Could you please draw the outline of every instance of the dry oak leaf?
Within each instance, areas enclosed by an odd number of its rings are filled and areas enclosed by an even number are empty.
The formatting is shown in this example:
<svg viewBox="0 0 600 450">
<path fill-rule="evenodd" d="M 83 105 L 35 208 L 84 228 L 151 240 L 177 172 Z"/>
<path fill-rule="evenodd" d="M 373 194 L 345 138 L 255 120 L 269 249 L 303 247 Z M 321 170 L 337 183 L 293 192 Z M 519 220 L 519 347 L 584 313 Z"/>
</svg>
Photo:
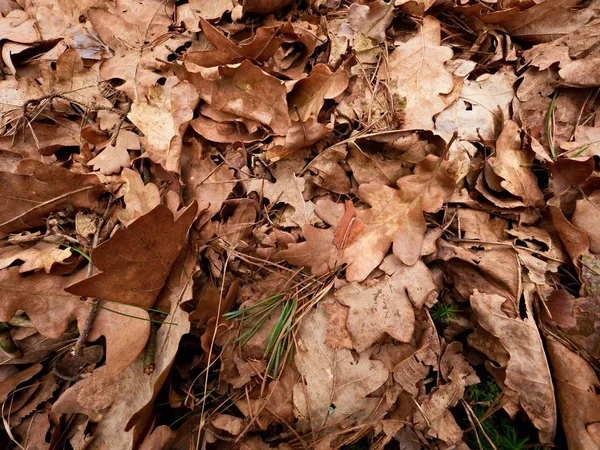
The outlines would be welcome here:
<svg viewBox="0 0 600 450">
<path fill-rule="evenodd" d="M 9 321 L 18 310 L 23 310 L 31 320 L 36 329 L 47 338 L 57 338 L 64 334 L 70 322 L 76 319 L 81 331 L 91 308 L 89 304 L 82 301 L 78 296 L 67 293 L 64 289 L 68 284 L 85 278 L 85 271 L 66 277 L 36 273 L 25 277 L 19 274 L 17 267 L 0 271 L 0 288 L 3 293 L 3 300 L 0 304 L 0 321 Z M 104 335 L 106 339 L 106 369 L 113 376 L 129 365 L 143 349 L 149 334 L 148 312 L 127 305 L 111 304 L 109 308 L 133 317 L 129 317 L 106 310 L 99 311 L 90 333 L 89 340 L 93 341 Z"/>
<path fill-rule="evenodd" d="M 498 177 L 502 179 L 500 182 L 501 187 L 523 200 L 524 204 L 531 207 L 538 207 L 544 204 L 543 194 L 538 186 L 538 179 L 529 168 L 534 158 L 533 153 L 521 148 L 521 141 L 520 130 L 517 124 L 511 120 L 504 123 L 504 128 L 496 143 L 496 156 L 489 158 L 487 162 Z"/>
<path fill-rule="evenodd" d="M 227 164 L 216 165 L 208 156 L 203 157 L 200 147 L 192 145 L 188 150 L 187 146 L 182 156 L 182 180 L 184 184 L 184 200 L 189 201 L 196 200 L 199 205 L 199 211 L 205 211 L 209 219 L 219 212 L 224 202 L 235 188 L 237 181 L 233 174 L 232 170 L 228 168 Z"/>
<path fill-rule="evenodd" d="M 291 126 L 286 97 L 286 89 L 284 83 L 263 71 L 247 60 L 238 65 L 218 67 L 218 73 L 205 74 L 207 79 L 200 73 L 186 71 L 184 75 L 197 89 L 202 99 L 218 110 L 256 121 L 271 128 L 275 134 L 285 135 Z"/>
<path fill-rule="evenodd" d="M 324 308 L 319 305 L 306 316 L 299 329 L 297 350 L 294 356 L 295 364 L 304 380 L 295 384 L 293 391 L 295 413 L 303 423 L 311 423 L 314 430 L 318 431 L 327 426 L 343 426 L 352 424 L 355 420 L 366 419 L 378 408 L 381 398 L 366 397 L 383 385 L 390 375 L 382 362 L 369 359 L 369 352 L 361 353 L 355 358 L 349 349 L 334 349 L 325 343 L 327 331 L 327 316 Z M 330 411 L 333 404 L 334 410 Z"/>
<path fill-rule="evenodd" d="M 127 150 L 140 150 L 139 136 L 128 130 L 120 130 L 115 143 L 110 142 L 98 155 L 88 162 L 88 166 L 93 166 L 93 169 L 99 171 L 104 175 L 108 175 L 120 172 L 122 168 L 127 168 L 131 163 L 131 159 Z"/>
<path fill-rule="evenodd" d="M 276 180 L 274 183 L 264 179 L 253 179 L 244 183 L 248 192 L 257 192 L 265 197 L 273 204 L 280 203 L 284 203 L 291 206 L 294 211 L 289 215 L 284 215 L 282 226 L 303 226 L 316 223 L 318 220 L 314 212 L 314 203 L 304 200 L 303 194 L 306 182 L 304 178 L 296 176 L 295 172 L 298 168 L 298 160 L 289 159 L 278 162 L 272 173 Z"/>
<path fill-rule="evenodd" d="M 549 336 L 545 341 L 552 364 L 552 370 L 556 385 L 558 403 L 561 413 L 561 419 L 569 450 L 586 450 L 600 448 L 599 434 L 600 420 L 600 398 L 597 393 L 600 382 L 592 367 L 580 356 Z"/>
<path fill-rule="evenodd" d="M 235 5 L 231 0 L 189 0 L 189 7 L 195 11 L 202 19 L 211 20 L 216 20 L 221 18 L 224 13 L 232 11 Z M 178 7 L 180 8 L 185 5 L 182 5 Z M 179 15 L 179 8 L 178 12 Z"/>
<path fill-rule="evenodd" d="M 540 442 L 545 443 L 552 442 L 556 431 L 557 415 L 553 383 L 540 334 L 534 318 L 530 295 L 525 295 L 526 307 L 526 317 L 509 317 L 501 306 L 508 300 L 503 296 L 484 294 L 476 291 L 470 298 L 471 306 L 481 327 L 494 338 L 505 351 L 487 355 L 494 358 L 497 365 L 493 369 L 504 370 L 503 384 L 509 391 L 509 396 L 513 395 L 539 431 Z M 473 345 L 475 340 L 469 340 L 469 344 Z M 479 349 L 485 353 L 485 349 Z"/>
<path fill-rule="evenodd" d="M 316 118 L 321 110 L 326 99 L 332 99 L 344 92 L 348 85 L 349 79 L 348 73 L 342 69 L 332 72 L 326 64 L 317 64 L 306 78 L 302 79 L 295 84 L 290 96 L 290 110 L 296 112 L 300 121 L 305 122 L 312 118 Z"/>
<path fill-rule="evenodd" d="M 516 75 L 511 71 L 503 71 L 491 75 L 486 73 L 475 80 L 465 80 L 458 99 L 451 105 L 436 116 L 435 123 L 435 129 L 450 135 L 456 131 L 459 138 L 467 140 L 478 140 L 481 135 L 484 139 L 494 140 L 500 132 L 504 120 L 510 116 L 509 109 L 514 96 L 514 90 L 513 85 L 517 79 Z"/>
<path fill-rule="evenodd" d="M 453 76 L 445 69 L 444 63 L 452 58 L 453 52 L 450 47 L 440 45 L 441 41 L 441 32 L 440 23 L 431 16 L 426 16 L 417 35 L 406 42 L 399 44 L 390 55 L 388 64 L 383 66 L 380 72 L 380 77 L 386 79 L 394 98 L 395 103 L 404 104 L 405 119 L 403 125 L 404 129 L 433 129 L 433 116 L 443 110 L 447 106 L 441 95 L 451 93 L 454 86 Z"/>
<path fill-rule="evenodd" d="M 165 3 L 161 0 L 117 0 L 116 5 L 104 4 L 107 9 L 97 8 L 89 8 L 88 13 L 89 19 L 102 41 L 114 51 L 114 56 L 103 61 L 99 72 L 104 80 L 119 79 L 125 82 L 117 88 L 127 94 L 132 101 L 142 101 L 148 89 L 156 84 L 159 79 L 165 77 L 165 72 L 160 70 L 168 60 L 173 51 L 188 42 L 190 38 L 169 32 L 173 21 L 174 5 Z"/>
<path fill-rule="evenodd" d="M 46 217 L 50 212 L 65 208 L 76 209 L 93 209 L 97 202 L 98 196 L 106 190 L 96 176 L 77 174 L 58 166 L 45 165 L 31 160 L 24 160 L 20 165 L 18 174 L 0 172 L 0 238 L 14 232 L 42 226 Z"/>
<path fill-rule="evenodd" d="M 482 4 L 456 9 L 466 14 L 477 16 L 483 23 L 498 25 L 504 28 L 511 37 L 534 43 L 539 43 L 552 41 L 563 36 L 572 34 L 587 23 L 597 15 L 597 10 L 593 7 L 574 9 L 580 0 L 544 0 L 522 11 L 516 7 L 489 13 L 488 7 Z"/>
<path fill-rule="evenodd" d="M 394 15 L 394 1 L 392 0 L 388 3 L 382 0 L 376 0 L 367 5 L 363 5 L 358 3 L 352 3 L 348 11 L 347 19 L 351 28 L 355 31 L 359 32 L 371 38 L 377 43 L 382 43 L 385 39 L 385 32 L 392 22 Z"/>
<path fill-rule="evenodd" d="M 86 70 L 82 59 L 76 49 L 68 49 L 58 59 L 55 64 L 55 70 L 48 68 L 42 72 L 45 88 L 49 94 L 63 94 L 69 98 L 74 100 L 82 105 L 93 107 L 113 107 L 112 103 L 107 99 L 102 96 L 99 86 L 101 79 L 99 73 L 99 63 Z M 55 99 L 55 103 L 59 103 L 61 111 L 68 112 L 72 111 L 68 102 L 62 99 Z"/>
<path fill-rule="evenodd" d="M 308 167 L 311 172 L 317 173 L 314 180 L 315 184 L 331 192 L 339 194 L 348 194 L 351 189 L 351 182 L 343 167 L 339 164 L 346 160 L 347 151 L 339 147 L 332 147 L 324 151 L 312 160 Z"/>
<path fill-rule="evenodd" d="M 123 183 L 119 191 L 123 196 L 126 207 L 116 214 L 120 221 L 127 225 L 134 220 L 143 215 L 148 213 L 161 203 L 159 188 L 153 183 L 144 184 L 139 173 L 128 168 L 124 168 L 121 173 L 121 180 Z"/>
<path fill-rule="evenodd" d="M 401 342 L 409 342 L 412 338 L 415 326 L 415 317 L 413 308 L 418 305 L 422 305 L 425 300 L 420 295 L 424 293 L 426 298 L 437 296 L 431 273 L 427 270 L 423 279 L 419 280 L 421 283 L 411 287 L 408 283 L 414 280 L 407 280 L 402 272 L 396 272 L 391 277 L 385 276 L 376 284 L 365 286 L 355 282 L 343 287 L 335 292 L 335 298 L 342 304 L 349 307 L 347 323 L 347 328 L 352 340 L 354 349 L 359 352 L 363 352 L 388 335 Z M 424 267 L 423 262 L 417 262 Z M 418 292 L 422 289 L 427 292 Z"/>
<path fill-rule="evenodd" d="M 46 273 L 50 273 L 53 265 L 62 263 L 71 256 L 71 250 L 68 248 L 59 248 L 58 245 L 46 242 L 38 242 L 33 246 L 28 248 L 24 248 L 20 246 L 13 246 L 0 248 L 0 270 L 9 266 L 14 262 L 18 260 L 24 262 L 19 267 L 19 273 L 43 269 Z"/>
<path fill-rule="evenodd" d="M 14 78 L 0 80 L 0 129 L 4 129 L 6 124 L 16 119 L 22 115 L 23 109 L 23 104 L 29 100 L 36 99 L 46 94 L 36 81 L 30 78 L 21 78 L 18 80 Z M 12 137 L 7 137 L 10 145 L 16 144 Z"/>
<path fill-rule="evenodd" d="M 4 18 L 0 13 L 0 40 L 5 41 L 7 40 L 24 44 L 29 44 L 34 43 L 39 40 L 39 35 L 36 26 L 36 21 L 30 17 L 25 11 L 19 10 L 10 11 Z"/>
<path fill-rule="evenodd" d="M 256 61 L 263 61 L 267 60 L 273 56 L 283 41 L 281 37 L 277 36 L 280 26 L 258 28 L 253 39 L 238 44 L 234 43 L 213 26 L 201 17 L 200 22 L 205 38 L 216 48 L 213 50 L 190 52 L 185 55 L 185 61 L 203 67 L 211 67 L 241 62 L 246 59 L 250 59 Z"/>
<path fill-rule="evenodd" d="M 597 226 L 600 221 L 600 190 L 596 190 L 580 199 L 575 201 L 575 209 L 571 221 L 575 227 L 587 233 L 590 245 L 590 251 L 595 254 L 600 253 L 600 231 Z"/>
<path fill-rule="evenodd" d="M 399 190 L 376 183 L 363 184 L 359 188 L 359 197 L 372 208 L 359 210 L 357 214 L 358 231 L 344 251 L 344 260 L 348 265 L 346 274 L 348 281 L 362 281 L 380 264 L 393 243 L 393 253 L 406 265 L 413 265 L 419 260 L 427 226 L 422 212 L 436 213 L 451 197 L 455 189 L 455 181 L 449 174 L 450 164 L 433 155 L 430 155 L 415 167 L 414 174 L 400 178 L 397 183 Z"/>
<path fill-rule="evenodd" d="M 308 225 L 301 228 L 305 241 L 300 243 L 289 244 L 288 249 L 279 252 L 278 257 L 285 260 L 292 265 L 310 267 L 313 275 L 319 276 L 335 269 L 338 264 L 341 254 L 334 244 L 334 228 L 321 229 Z"/>
<path fill-rule="evenodd" d="M 181 164 L 182 138 L 189 122 L 193 117 L 193 112 L 199 101 L 199 96 L 195 88 L 185 81 L 179 82 L 177 77 L 169 77 L 163 86 L 159 85 L 149 88 L 145 98 L 134 101 L 127 116 L 136 127 L 144 133 L 144 137 L 140 139 L 150 158 L 154 162 L 161 165 L 168 171 L 179 173 Z"/>
<path fill-rule="evenodd" d="M 196 216 L 198 205 L 195 201 L 176 216 L 165 206 L 160 205 L 134 221 L 125 229 L 120 229 L 109 239 L 93 250 L 91 257 L 93 263 L 101 272 L 91 277 L 69 286 L 65 291 L 77 295 L 151 308 L 164 285 L 170 270 L 183 246 L 190 227 Z"/>
</svg>

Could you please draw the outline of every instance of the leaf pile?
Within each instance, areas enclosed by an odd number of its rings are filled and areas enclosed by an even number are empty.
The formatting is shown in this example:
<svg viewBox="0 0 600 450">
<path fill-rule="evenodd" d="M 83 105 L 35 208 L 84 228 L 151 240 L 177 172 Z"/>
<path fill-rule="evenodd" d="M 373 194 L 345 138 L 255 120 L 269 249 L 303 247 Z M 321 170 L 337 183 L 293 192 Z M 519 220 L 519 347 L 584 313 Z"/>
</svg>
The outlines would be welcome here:
<svg viewBox="0 0 600 450">
<path fill-rule="evenodd" d="M 92 0 L 84 1 L 0 1 L 0 403 L 2 448 L 53 449 L 385 449 L 502 449 L 539 448 L 600 449 L 600 314 L 600 167 L 599 75 L 600 11 L 597 2 L 561 1 L 309 0 Z"/>
</svg>

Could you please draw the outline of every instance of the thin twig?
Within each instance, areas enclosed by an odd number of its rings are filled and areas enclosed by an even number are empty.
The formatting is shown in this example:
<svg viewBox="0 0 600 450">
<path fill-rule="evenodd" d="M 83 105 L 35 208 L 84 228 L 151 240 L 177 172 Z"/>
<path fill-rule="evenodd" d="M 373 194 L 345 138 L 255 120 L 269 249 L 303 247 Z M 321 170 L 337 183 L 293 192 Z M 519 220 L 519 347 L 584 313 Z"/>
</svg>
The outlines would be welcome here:
<svg viewBox="0 0 600 450">
<path fill-rule="evenodd" d="M 101 299 L 94 299 L 92 302 L 90 311 L 87 317 L 83 328 L 72 350 L 73 354 L 80 356 L 82 355 L 83 349 L 86 343 L 94 321 L 101 304 Z M 101 231 L 111 212 L 114 198 L 110 197 L 105 213 L 100 219 L 94 236 L 90 253 L 96 248 L 99 242 Z M 86 278 L 92 277 L 93 272 L 93 265 L 91 261 L 88 264 L 87 274 Z"/>
</svg>

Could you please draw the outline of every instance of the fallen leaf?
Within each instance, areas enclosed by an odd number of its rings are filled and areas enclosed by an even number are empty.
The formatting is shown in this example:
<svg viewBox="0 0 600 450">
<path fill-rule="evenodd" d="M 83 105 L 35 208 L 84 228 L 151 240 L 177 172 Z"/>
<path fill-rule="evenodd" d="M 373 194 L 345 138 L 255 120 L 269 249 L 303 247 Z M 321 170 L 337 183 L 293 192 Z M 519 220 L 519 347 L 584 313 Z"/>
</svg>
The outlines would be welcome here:
<svg viewBox="0 0 600 450">
<path fill-rule="evenodd" d="M 361 33 L 373 39 L 377 43 L 384 42 L 386 29 L 390 26 L 394 16 L 394 0 L 387 3 L 382 0 L 377 0 L 366 5 L 355 3 L 351 4 L 348 10 L 348 21 L 353 30 Z"/>
<path fill-rule="evenodd" d="M 503 130 L 496 143 L 496 156 L 489 158 L 488 163 L 496 174 L 503 180 L 499 184 L 509 192 L 523 200 L 526 206 L 540 206 L 543 202 L 543 194 L 539 188 L 537 179 L 529 168 L 533 160 L 533 154 L 522 148 L 520 133 L 518 126 L 514 121 L 507 121 L 504 125 Z"/>
<path fill-rule="evenodd" d="M 126 130 L 121 130 L 117 138 L 115 143 L 109 143 L 103 151 L 87 163 L 94 169 L 105 175 L 108 175 L 119 172 L 124 168 L 128 168 L 131 163 L 131 159 L 127 150 L 139 150 L 140 146 L 139 137 L 133 132 Z"/>
<path fill-rule="evenodd" d="M 298 348 L 294 357 L 295 363 L 304 380 L 294 385 L 293 396 L 297 417 L 303 421 L 310 421 L 316 431 L 320 430 L 329 425 L 351 424 L 362 417 L 368 417 L 378 408 L 379 398 L 367 396 L 383 385 L 388 378 L 388 372 L 380 361 L 369 360 L 369 352 L 358 354 L 356 361 L 348 349 L 332 349 L 326 342 L 327 317 L 323 307 L 318 306 L 307 315 L 299 329 Z"/>
<path fill-rule="evenodd" d="M 201 98 L 215 108 L 224 112 L 254 120 L 271 128 L 275 134 L 285 135 L 291 125 L 287 109 L 286 92 L 283 83 L 263 71 L 247 60 L 237 66 L 222 66 L 218 68 L 218 75 L 214 78 L 204 78 L 200 73 L 186 72 L 185 77 L 196 87 Z"/>
<path fill-rule="evenodd" d="M 121 221 L 127 225 L 141 216 L 148 213 L 160 204 L 160 194 L 157 186 L 152 183 L 144 184 L 140 175 L 136 172 L 128 168 L 124 168 L 121 173 L 121 180 L 124 182 L 120 190 L 123 195 L 126 208 L 118 212 L 118 216 Z"/>
<path fill-rule="evenodd" d="M 425 16 L 417 35 L 405 42 L 400 44 L 391 52 L 386 69 L 383 65 L 379 76 L 386 79 L 394 96 L 394 102 L 403 105 L 404 119 L 403 128 L 428 129 L 433 129 L 433 116 L 445 109 L 446 105 L 442 97 L 443 94 L 449 94 L 453 88 L 454 83 L 451 75 L 444 66 L 444 62 L 452 58 L 453 52 L 450 48 L 441 45 L 440 26 L 439 22 L 431 16 Z"/>
<path fill-rule="evenodd" d="M 91 257 L 93 263 L 101 272 L 69 286 L 66 291 L 72 294 L 118 302 L 147 308 L 151 308 L 164 285 L 171 268 L 183 246 L 190 227 L 195 218 L 198 205 L 194 202 L 175 217 L 167 207 L 160 205 L 134 221 L 125 229 L 118 230 L 111 238 L 93 250 Z M 128 248 L 127 254 L 122 252 L 122 248 Z"/>
<path fill-rule="evenodd" d="M 514 396 L 514 401 L 518 402 L 538 430 L 541 442 L 551 442 L 556 431 L 557 419 L 553 384 L 540 335 L 534 320 L 530 296 L 526 296 L 526 317 L 510 317 L 503 311 L 502 306 L 506 298 L 496 295 L 483 294 L 476 291 L 471 297 L 470 301 L 480 326 L 494 337 L 504 351 L 500 353 L 486 349 L 474 339 L 469 339 L 469 344 L 480 349 L 496 362 L 498 370 L 504 372 L 503 384 L 509 391 L 509 396 Z"/>
<path fill-rule="evenodd" d="M 517 78 L 510 70 L 493 74 L 486 74 L 479 77 L 475 80 L 465 80 L 459 98 L 451 105 L 436 116 L 435 121 L 435 129 L 450 135 L 456 131 L 459 138 L 467 140 L 477 140 L 481 136 L 485 139 L 493 140 L 499 135 L 505 120 L 510 117 L 509 109 L 514 96 L 513 86 Z"/>
<path fill-rule="evenodd" d="M 377 283 L 368 287 L 362 286 L 355 282 L 336 291 L 335 297 L 339 302 L 349 308 L 347 327 L 356 351 L 363 352 L 382 339 L 386 334 L 401 342 L 409 342 L 413 336 L 415 319 L 413 308 L 421 306 L 424 299 L 418 296 L 423 293 L 425 298 L 437 296 L 431 275 L 424 271 L 425 278 L 417 280 L 424 292 L 419 292 L 409 286 L 403 273 L 397 272 L 390 277 L 385 277 Z"/>
<path fill-rule="evenodd" d="M 104 188 L 96 176 L 77 174 L 58 166 L 22 164 L 18 174 L 0 172 L 0 238 L 12 232 L 24 230 L 43 225 L 43 221 L 50 212 L 64 208 L 70 207 L 77 210 L 85 208 L 92 209 L 96 204 L 98 195 L 103 192 Z M 19 192 L 21 196 L 15 197 L 14 192 Z"/>
<path fill-rule="evenodd" d="M 552 366 L 552 371 L 556 386 L 559 411 L 569 411 L 569 413 L 560 415 L 569 449 L 581 450 L 598 447 L 598 443 L 596 428 L 600 419 L 598 406 L 600 400 L 596 391 L 599 381 L 597 376 L 591 366 L 581 357 L 550 336 L 545 340 Z"/>
<path fill-rule="evenodd" d="M 321 110 L 326 99 L 331 99 L 343 93 L 348 85 L 349 78 L 347 73 L 343 70 L 332 72 L 326 64 L 318 64 L 313 69 L 308 77 L 301 80 L 296 83 L 293 90 L 290 95 L 290 109 L 295 112 L 301 121 L 305 122 L 311 118 L 316 118 Z"/>
<path fill-rule="evenodd" d="M 19 273 L 43 269 L 46 273 L 50 273 L 54 264 L 61 264 L 72 255 L 70 248 L 59 248 L 59 245 L 43 242 L 37 242 L 34 246 L 27 248 L 16 246 L 0 248 L 0 270 L 8 267 L 17 260 L 24 262 L 19 267 Z"/>
<path fill-rule="evenodd" d="M 397 182 L 399 190 L 376 183 L 363 184 L 359 188 L 359 197 L 372 207 L 358 211 L 357 217 L 360 229 L 344 251 L 344 259 L 348 264 L 347 275 L 348 281 L 360 281 L 365 279 L 368 275 L 383 259 L 392 245 L 394 254 L 405 264 L 412 265 L 420 258 L 422 245 L 426 228 L 423 212 L 436 212 L 442 207 L 443 203 L 449 199 L 455 189 L 455 182 L 448 174 L 449 164 L 431 154 L 416 167 L 413 175 L 403 177 Z"/>
<path fill-rule="evenodd" d="M 193 111 L 198 103 L 199 97 L 193 86 L 186 82 L 178 82 L 176 77 L 170 77 L 163 86 L 159 86 L 150 89 L 144 100 L 138 100 L 131 105 L 131 110 L 127 116 L 136 127 L 144 133 L 145 137 L 140 139 L 150 158 L 155 162 L 162 165 L 166 170 L 178 173 L 180 172 L 182 144 L 182 137 L 189 122 L 193 117 Z"/>
</svg>

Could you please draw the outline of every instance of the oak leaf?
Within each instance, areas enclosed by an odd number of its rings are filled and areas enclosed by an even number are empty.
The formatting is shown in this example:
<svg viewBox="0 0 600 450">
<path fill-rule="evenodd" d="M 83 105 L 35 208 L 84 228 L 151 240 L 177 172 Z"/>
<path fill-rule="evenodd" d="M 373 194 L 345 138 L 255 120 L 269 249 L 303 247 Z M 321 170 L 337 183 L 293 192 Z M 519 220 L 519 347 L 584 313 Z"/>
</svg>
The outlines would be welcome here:
<svg viewBox="0 0 600 450">
<path fill-rule="evenodd" d="M 281 81 L 261 70 L 249 61 L 246 60 L 239 65 L 235 66 L 222 66 L 218 68 L 218 73 L 210 78 L 205 78 L 200 73 L 186 72 L 185 76 L 197 89 L 202 99 L 217 109 L 227 113 L 254 120 L 271 128 L 275 134 L 283 135 L 289 130 L 291 123 L 288 111 L 285 86 Z"/>
<path fill-rule="evenodd" d="M 0 172 L 0 238 L 12 232 L 24 230 L 43 225 L 43 221 L 50 212 L 65 208 L 81 209 L 85 208 L 92 209 L 96 205 L 98 195 L 105 191 L 97 176 L 77 174 L 58 166 L 38 164 L 30 164 L 35 162 L 30 160 L 26 165 L 22 163 L 18 174 Z"/>
<path fill-rule="evenodd" d="M 389 374 L 382 362 L 369 359 L 369 352 L 360 353 L 355 360 L 349 349 L 335 349 L 326 344 L 327 316 L 322 306 L 317 306 L 303 320 L 298 335 L 298 346 L 294 359 L 297 368 L 304 380 L 294 386 L 293 395 L 296 414 L 303 421 L 311 421 L 314 430 L 320 430 L 329 425 L 341 426 L 370 416 L 378 407 L 380 399 L 367 396 L 384 384 Z"/>
<path fill-rule="evenodd" d="M 148 213 L 160 204 L 160 193 L 158 187 L 152 183 L 145 184 L 138 173 L 128 168 L 124 168 L 121 173 L 121 180 L 123 183 L 119 191 L 123 196 L 125 204 L 125 209 L 119 211 L 117 215 L 119 219 L 126 225 L 141 216 Z"/>
<path fill-rule="evenodd" d="M 173 49 L 183 46 L 188 39 L 181 35 L 175 35 L 168 32 L 172 22 L 174 5 L 166 5 L 160 0 L 146 0 L 142 2 L 133 0 L 117 0 L 116 5 L 106 4 L 106 8 L 90 8 L 87 13 L 91 23 L 103 42 L 114 51 L 114 56 L 104 60 L 100 68 L 100 74 L 105 80 L 118 79 L 125 81 L 118 89 L 126 93 L 132 101 L 142 101 L 148 90 L 161 78 L 166 75 L 158 69 L 164 66 L 163 61 L 168 61 Z"/>
<path fill-rule="evenodd" d="M 211 67 L 241 62 L 244 60 L 249 59 L 256 61 L 262 61 L 267 60 L 273 56 L 282 42 L 282 38 L 277 36 L 280 26 L 258 28 L 253 39 L 245 41 L 239 44 L 233 42 L 222 34 L 213 26 L 201 17 L 200 24 L 206 39 L 216 48 L 213 50 L 190 52 L 186 54 L 185 61 L 203 67 Z"/>
<path fill-rule="evenodd" d="M 195 218 L 198 205 L 194 202 L 175 217 L 167 207 L 160 205 L 134 221 L 125 229 L 120 229 L 109 239 L 93 250 L 91 257 L 93 263 L 101 272 L 91 277 L 69 286 L 66 291 L 73 294 L 150 308 L 152 307 L 163 286 L 171 268 L 183 246 L 190 227 Z"/>
<path fill-rule="evenodd" d="M 13 246 L 0 248 L 0 269 L 4 269 L 17 260 L 24 262 L 19 267 L 19 272 L 23 273 L 28 271 L 44 269 L 45 273 L 50 273 L 54 264 L 60 264 L 65 262 L 71 255 L 71 251 L 68 247 L 60 249 L 58 245 L 45 242 L 38 242 L 33 247 L 25 248 L 18 246 Z"/>
<path fill-rule="evenodd" d="M 552 364 L 552 370 L 556 385 L 559 410 L 563 412 L 561 419 L 569 449 L 580 450 L 595 448 L 599 445 L 598 439 L 598 428 L 600 420 L 600 399 L 596 390 L 599 383 L 598 377 L 591 366 L 580 356 L 552 337 L 548 337 L 545 341 Z"/>
<path fill-rule="evenodd" d="M 194 87 L 185 81 L 181 82 L 175 77 L 169 77 L 163 86 L 157 86 L 153 88 L 149 88 L 148 93 L 144 99 L 139 99 L 133 103 L 127 117 L 145 136 L 140 139 L 151 160 L 163 166 L 166 170 L 178 173 L 180 172 L 182 145 L 182 137 L 189 122 L 193 117 L 193 111 L 199 102 L 199 97 Z"/>
<path fill-rule="evenodd" d="M 449 200 L 455 188 L 455 180 L 448 174 L 449 164 L 434 155 L 430 155 L 415 167 L 414 174 L 400 178 L 397 183 L 399 190 L 376 183 L 363 184 L 359 188 L 359 197 L 372 208 L 357 211 L 357 220 L 359 230 L 344 252 L 344 259 L 348 264 L 347 275 L 348 281 L 360 281 L 365 279 L 368 275 L 383 259 L 392 245 L 394 254 L 405 264 L 412 265 L 419 259 L 426 229 L 426 223 L 422 212 L 437 212 L 442 206 L 444 202 Z"/>
<path fill-rule="evenodd" d="M 349 77 L 345 70 L 341 69 L 333 73 L 326 64 L 317 64 L 307 77 L 297 82 L 294 86 L 294 88 L 290 95 L 290 108 L 297 113 L 299 119 L 304 123 L 311 118 L 316 118 L 323 106 L 326 99 L 331 99 L 339 95 L 348 87 Z"/>
<path fill-rule="evenodd" d="M 382 0 L 377 0 L 366 5 L 355 3 L 351 4 L 349 9 L 347 18 L 351 28 L 355 31 L 359 32 L 373 39 L 377 43 L 384 42 L 386 29 L 390 26 L 394 16 L 394 2 L 393 0 L 388 3 Z"/>
<path fill-rule="evenodd" d="M 98 170 L 101 174 L 108 175 L 120 172 L 122 168 L 127 168 L 131 163 L 131 159 L 127 150 L 140 150 L 140 144 L 138 135 L 128 130 L 121 130 L 118 135 L 115 143 L 110 142 L 98 155 L 88 162 L 88 165 L 93 166 L 93 170 Z"/>
<path fill-rule="evenodd" d="M 526 295 L 526 317 L 510 317 L 501 306 L 506 302 L 506 298 L 496 295 L 482 294 L 477 291 L 469 298 L 479 324 L 499 345 L 505 351 L 491 350 L 495 347 L 485 347 L 485 341 L 469 339 L 469 344 L 484 352 L 498 364 L 497 370 L 504 372 L 503 384 L 508 390 L 509 397 L 514 396 L 517 403 L 521 406 L 538 430 L 541 442 L 552 442 L 556 429 L 556 407 L 553 384 L 539 331 L 534 319 L 530 295 Z"/>
<path fill-rule="evenodd" d="M 529 168 L 533 160 L 533 155 L 525 149 L 522 149 L 520 133 L 520 129 L 516 123 L 512 121 L 508 121 L 504 124 L 504 128 L 496 143 L 496 156 L 489 158 L 488 163 L 496 174 L 501 178 L 500 185 L 510 193 L 522 199 L 525 205 L 530 207 L 543 205 L 543 194 L 538 186 L 538 181 L 536 177 Z"/>
<path fill-rule="evenodd" d="M 441 95 L 448 94 L 452 91 L 454 84 L 452 76 L 445 68 L 444 62 L 452 58 L 453 52 L 449 47 L 441 45 L 441 34 L 440 23 L 431 16 L 425 16 L 418 34 L 406 42 L 399 44 L 390 55 L 388 64 L 380 69 L 380 76 L 386 79 L 395 98 L 395 102 L 405 104 L 403 111 L 405 115 L 403 128 L 431 129 L 433 125 L 433 116 L 443 110 L 447 106 Z"/>
</svg>

